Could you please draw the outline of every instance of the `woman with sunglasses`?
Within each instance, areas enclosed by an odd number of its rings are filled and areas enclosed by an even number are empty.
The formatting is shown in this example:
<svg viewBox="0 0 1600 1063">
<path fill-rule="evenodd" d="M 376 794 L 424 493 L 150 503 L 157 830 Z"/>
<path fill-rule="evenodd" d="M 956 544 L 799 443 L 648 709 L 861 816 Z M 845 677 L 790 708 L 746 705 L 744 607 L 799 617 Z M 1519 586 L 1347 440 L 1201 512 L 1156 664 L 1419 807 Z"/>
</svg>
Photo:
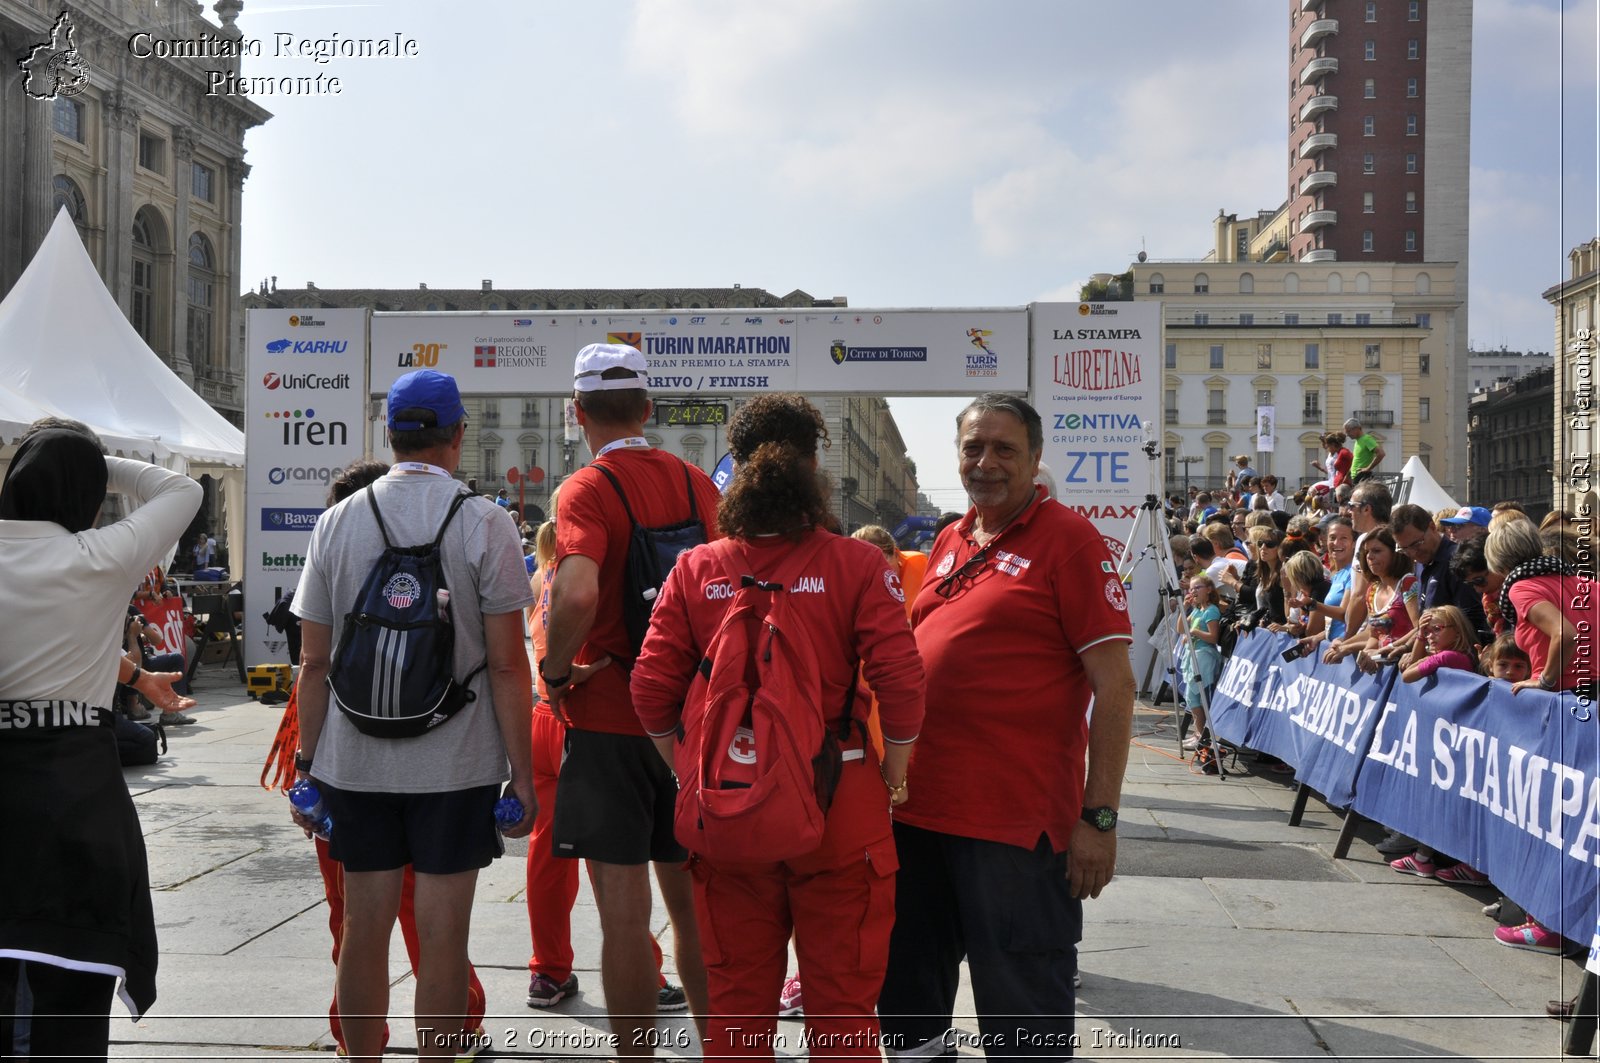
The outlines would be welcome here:
<svg viewBox="0 0 1600 1063">
<path fill-rule="evenodd" d="M 906 772 L 924 712 L 924 669 L 906 619 L 900 583 L 877 546 L 823 530 L 826 508 L 817 479 L 817 445 L 827 435 L 821 414 L 801 395 L 767 393 L 742 406 L 729 428 L 729 446 L 738 464 L 716 515 L 725 539 L 681 554 L 662 590 L 630 686 L 640 721 L 670 765 L 681 719 L 703 709 L 706 683 L 697 681 L 704 654 L 742 588 L 729 571 L 744 572 L 749 587 L 780 580 L 784 584 L 761 593 L 787 594 L 790 616 L 804 628 L 819 667 L 821 698 L 830 727 L 849 733 L 821 842 L 815 850 L 781 863 L 728 863 L 691 851 L 690 862 L 710 992 L 706 1056 L 772 1057 L 788 942 L 793 935 L 805 997 L 805 1020 L 813 1054 L 875 1055 L 880 1039 L 875 1009 L 884 978 L 895 909 L 896 852 L 889 810 L 909 797 Z M 858 662 L 876 697 L 885 747 L 881 767 L 864 725 L 870 699 L 855 694 Z M 730 742 L 727 760 L 744 763 Z"/>
</svg>

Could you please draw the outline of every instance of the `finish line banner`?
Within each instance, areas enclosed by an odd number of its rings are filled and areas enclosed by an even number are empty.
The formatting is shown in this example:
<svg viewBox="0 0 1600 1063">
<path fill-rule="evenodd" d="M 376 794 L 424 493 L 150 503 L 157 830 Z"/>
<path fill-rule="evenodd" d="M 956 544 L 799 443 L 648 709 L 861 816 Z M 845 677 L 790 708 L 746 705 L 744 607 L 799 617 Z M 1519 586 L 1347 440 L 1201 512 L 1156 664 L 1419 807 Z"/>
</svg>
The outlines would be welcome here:
<svg viewBox="0 0 1600 1063">
<path fill-rule="evenodd" d="M 1600 869 L 1600 726 L 1592 706 L 1573 695 L 1526 690 L 1512 696 L 1509 684 L 1456 669 L 1413 683 L 1396 682 L 1356 779 L 1355 809 L 1364 816 L 1401 831 L 1480 870 L 1542 923 L 1584 943 L 1595 935 Z"/>
<path fill-rule="evenodd" d="M 1358 773 L 1395 678 L 1395 669 L 1385 669 L 1372 677 L 1359 672 L 1351 658 L 1336 665 L 1324 665 L 1316 654 L 1286 662 L 1281 655 L 1297 641 L 1281 633 L 1259 630 L 1240 635 L 1218 683 L 1211 705 L 1211 722 L 1219 738 L 1274 755 L 1294 767 L 1296 780 L 1319 792 L 1330 804 L 1342 808 L 1351 805 Z"/>
</svg>

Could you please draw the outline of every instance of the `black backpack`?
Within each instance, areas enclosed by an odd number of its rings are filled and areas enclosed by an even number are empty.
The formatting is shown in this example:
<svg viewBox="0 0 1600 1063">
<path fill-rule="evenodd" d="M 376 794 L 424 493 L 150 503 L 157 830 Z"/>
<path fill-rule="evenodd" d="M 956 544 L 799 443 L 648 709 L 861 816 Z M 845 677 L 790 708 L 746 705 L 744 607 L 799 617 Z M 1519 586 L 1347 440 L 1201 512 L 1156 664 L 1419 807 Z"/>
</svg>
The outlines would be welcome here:
<svg viewBox="0 0 1600 1063">
<path fill-rule="evenodd" d="M 450 523 L 471 493 L 458 493 L 432 542 L 400 548 L 391 542 L 371 486 L 364 490 L 386 547 L 366 578 L 352 610 L 346 614 L 328 678 L 333 701 L 360 732 L 379 738 L 417 737 L 446 722 L 476 697 L 467 686 L 486 665 L 481 665 L 459 683 L 453 676 L 455 633 L 448 606 L 449 592 L 443 572 L 440 545 Z"/>
<path fill-rule="evenodd" d="M 687 463 L 683 469 L 690 510 L 688 519 L 674 524 L 649 528 L 640 525 L 632 512 L 620 482 L 612 472 L 599 463 L 593 466 L 609 480 L 621 501 L 631 526 L 631 532 L 624 572 L 623 617 L 633 659 L 637 658 L 646 635 L 657 596 L 679 555 L 693 547 L 707 542 L 706 528 L 698 514 L 694 490 Z"/>
</svg>

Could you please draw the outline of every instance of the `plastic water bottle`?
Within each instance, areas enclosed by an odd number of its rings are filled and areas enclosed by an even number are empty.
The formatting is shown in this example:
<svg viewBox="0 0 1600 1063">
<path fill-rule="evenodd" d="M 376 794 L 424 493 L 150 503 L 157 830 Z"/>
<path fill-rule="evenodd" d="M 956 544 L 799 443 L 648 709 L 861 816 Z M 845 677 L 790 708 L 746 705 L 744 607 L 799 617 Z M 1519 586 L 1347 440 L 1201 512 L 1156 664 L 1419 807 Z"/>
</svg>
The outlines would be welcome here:
<svg viewBox="0 0 1600 1063">
<path fill-rule="evenodd" d="M 494 807 L 494 814 L 498 829 L 503 832 L 513 827 L 523 819 L 525 808 L 515 796 L 508 796 L 500 799 Z"/>
<path fill-rule="evenodd" d="M 290 790 L 288 795 L 292 806 L 306 819 L 312 821 L 315 825 L 313 830 L 314 836 L 325 840 L 329 839 L 333 826 L 332 818 L 327 812 L 319 789 L 309 781 L 300 781 Z"/>
</svg>

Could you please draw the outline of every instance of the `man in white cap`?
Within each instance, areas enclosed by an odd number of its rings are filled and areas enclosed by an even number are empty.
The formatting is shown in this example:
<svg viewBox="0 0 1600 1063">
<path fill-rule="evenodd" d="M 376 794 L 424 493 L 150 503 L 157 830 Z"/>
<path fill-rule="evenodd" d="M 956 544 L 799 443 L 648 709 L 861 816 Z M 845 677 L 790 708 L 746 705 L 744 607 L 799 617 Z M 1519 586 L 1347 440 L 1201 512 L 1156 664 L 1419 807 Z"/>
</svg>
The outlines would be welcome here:
<svg viewBox="0 0 1600 1063">
<path fill-rule="evenodd" d="M 626 564 L 635 527 L 664 530 L 698 520 L 713 539 L 719 494 L 706 473 L 647 443 L 643 427 L 651 412 L 646 361 L 638 349 L 622 344 L 590 344 L 577 353 L 574 380 L 576 418 L 595 460 L 562 483 L 556 514 L 556 571 L 552 580 L 546 657 L 538 663 L 553 713 L 569 725 L 551 833 L 557 857 L 587 859 L 602 929 L 601 976 L 618 1057 L 653 1056 L 658 995 L 657 968 L 651 946 L 651 863 L 674 929 L 676 966 L 703 1037 L 707 982 L 684 851 L 672 833 L 677 783 L 637 718 L 629 689 L 629 672 L 639 650 L 625 618 Z"/>
</svg>

